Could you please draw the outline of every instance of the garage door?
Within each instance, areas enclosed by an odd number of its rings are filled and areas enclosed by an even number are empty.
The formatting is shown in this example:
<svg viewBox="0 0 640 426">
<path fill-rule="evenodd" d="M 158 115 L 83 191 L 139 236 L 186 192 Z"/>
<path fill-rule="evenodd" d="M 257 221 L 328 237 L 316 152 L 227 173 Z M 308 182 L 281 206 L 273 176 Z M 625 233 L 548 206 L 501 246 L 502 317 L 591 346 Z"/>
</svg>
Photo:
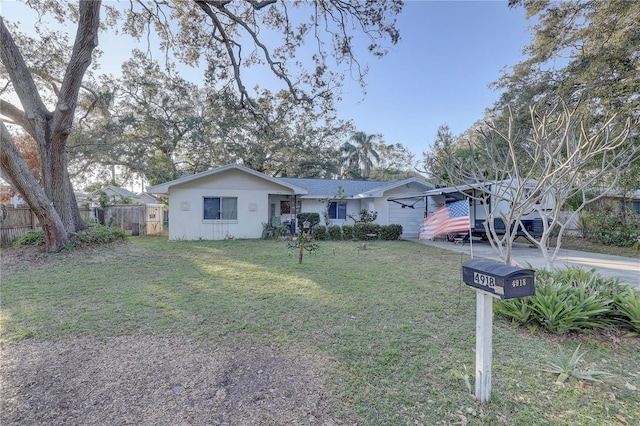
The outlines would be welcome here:
<svg viewBox="0 0 640 426">
<path fill-rule="evenodd" d="M 418 239 L 419 229 L 422 224 L 424 217 L 425 204 L 424 203 L 424 197 L 411 199 L 403 199 L 395 201 L 389 201 L 389 224 L 398 224 L 402 225 L 403 229 L 402 237 L 406 239 L 411 238 Z"/>
</svg>

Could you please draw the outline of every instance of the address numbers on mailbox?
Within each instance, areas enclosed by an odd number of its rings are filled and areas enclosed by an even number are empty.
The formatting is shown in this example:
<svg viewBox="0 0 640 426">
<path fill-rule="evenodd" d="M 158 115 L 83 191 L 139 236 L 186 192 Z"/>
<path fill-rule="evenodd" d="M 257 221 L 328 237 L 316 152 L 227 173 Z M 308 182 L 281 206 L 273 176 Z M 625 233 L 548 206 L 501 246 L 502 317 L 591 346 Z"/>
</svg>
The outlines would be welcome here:
<svg viewBox="0 0 640 426">
<path fill-rule="evenodd" d="M 496 295 L 503 299 L 510 299 L 535 295 L 535 271 L 482 260 L 472 259 L 462 263 L 463 282 L 468 285 Z"/>
</svg>

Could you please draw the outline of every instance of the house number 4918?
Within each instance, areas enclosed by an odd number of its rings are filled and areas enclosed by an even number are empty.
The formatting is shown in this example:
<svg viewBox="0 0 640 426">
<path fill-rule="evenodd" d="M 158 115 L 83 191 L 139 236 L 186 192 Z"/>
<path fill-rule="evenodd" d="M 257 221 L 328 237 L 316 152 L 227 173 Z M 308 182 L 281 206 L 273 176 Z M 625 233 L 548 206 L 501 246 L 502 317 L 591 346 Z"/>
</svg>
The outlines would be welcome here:
<svg viewBox="0 0 640 426">
<path fill-rule="evenodd" d="M 480 285 L 494 289 L 495 285 L 495 277 L 483 274 L 478 272 L 474 272 L 474 283 Z"/>
</svg>

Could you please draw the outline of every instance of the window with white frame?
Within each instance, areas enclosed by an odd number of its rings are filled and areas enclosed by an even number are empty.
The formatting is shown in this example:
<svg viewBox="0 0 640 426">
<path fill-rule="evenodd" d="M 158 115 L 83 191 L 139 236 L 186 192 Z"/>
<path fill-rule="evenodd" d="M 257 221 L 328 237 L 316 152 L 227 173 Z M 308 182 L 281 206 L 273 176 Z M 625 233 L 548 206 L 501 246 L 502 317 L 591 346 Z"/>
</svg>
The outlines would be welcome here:
<svg viewBox="0 0 640 426">
<path fill-rule="evenodd" d="M 203 210 L 203 220 L 237 220 L 237 197 L 204 197 Z"/>
<path fill-rule="evenodd" d="M 347 210 L 346 203 L 340 202 L 331 202 L 328 211 L 329 219 L 346 219 L 346 212 Z"/>
</svg>

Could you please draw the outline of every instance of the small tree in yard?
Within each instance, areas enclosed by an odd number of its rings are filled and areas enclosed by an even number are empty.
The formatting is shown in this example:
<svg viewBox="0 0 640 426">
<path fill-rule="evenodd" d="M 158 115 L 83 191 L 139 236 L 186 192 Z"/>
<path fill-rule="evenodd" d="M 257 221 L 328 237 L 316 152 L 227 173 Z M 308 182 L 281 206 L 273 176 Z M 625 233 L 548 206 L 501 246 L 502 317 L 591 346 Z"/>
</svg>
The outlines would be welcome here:
<svg viewBox="0 0 640 426">
<path fill-rule="evenodd" d="M 318 249 L 319 245 L 314 241 L 312 236 L 303 231 L 298 234 L 298 237 L 295 241 L 288 243 L 288 249 L 298 249 L 298 258 L 299 264 L 302 264 L 303 256 L 305 251 L 312 252 Z"/>
<path fill-rule="evenodd" d="M 484 203 L 487 216 L 485 227 L 489 231 L 491 244 L 499 253 L 505 263 L 510 263 L 511 248 L 516 235 L 508 224 L 514 224 L 514 229 L 520 229 L 541 251 L 550 270 L 560 249 L 564 232 L 585 207 L 604 196 L 614 188 L 625 168 L 640 159 L 640 146 L 637 133 L 638 118 L 628 118 L 625 122 L 615 115 L 591 124 L 587 118 L 563 102 L 558 102 L 555 106 L 542 108 L 534 106 L 530 107 L 531 127 L 524 138 L 515 128 L 513 116 L 509 110 L 507 126 L 501 126 L 493 122 L 487 123 L 479 141 L 469 143 L 470 154 L 463 163 L 453 152 L 439 158 L 445 158 L 445 167 L 450 178 L 458 182 L 473 180 L 478 200 L 486 201 L 490 196 L 509 203 L 511 208 L 497 216 L 496 210 L 490 209 L 490 203 Z M 542 235 L 536 238 L 522 226 L 522 216 L 535 211 L 542 219 Z M 504 235 L 497 235 L 494 220 L 498 217 L 504 221 L 506 230 Z M 567 217 L 561 215 L 561 209 L 570 199 L 574 201 L 574 208 Z M 504 180 L 510 184 L 497 190 L 488 179 L 494 182 Z M 552 235 L 557 237 L 555 248 L 549 246 Z M 493 176 L 487 176 L 486 170 L 494 170 Z M 596 192 L 591 190 L 598 186 L 602 191 Z M 549 202 L 556 207 L 549 210 Z"/>
</svg>

